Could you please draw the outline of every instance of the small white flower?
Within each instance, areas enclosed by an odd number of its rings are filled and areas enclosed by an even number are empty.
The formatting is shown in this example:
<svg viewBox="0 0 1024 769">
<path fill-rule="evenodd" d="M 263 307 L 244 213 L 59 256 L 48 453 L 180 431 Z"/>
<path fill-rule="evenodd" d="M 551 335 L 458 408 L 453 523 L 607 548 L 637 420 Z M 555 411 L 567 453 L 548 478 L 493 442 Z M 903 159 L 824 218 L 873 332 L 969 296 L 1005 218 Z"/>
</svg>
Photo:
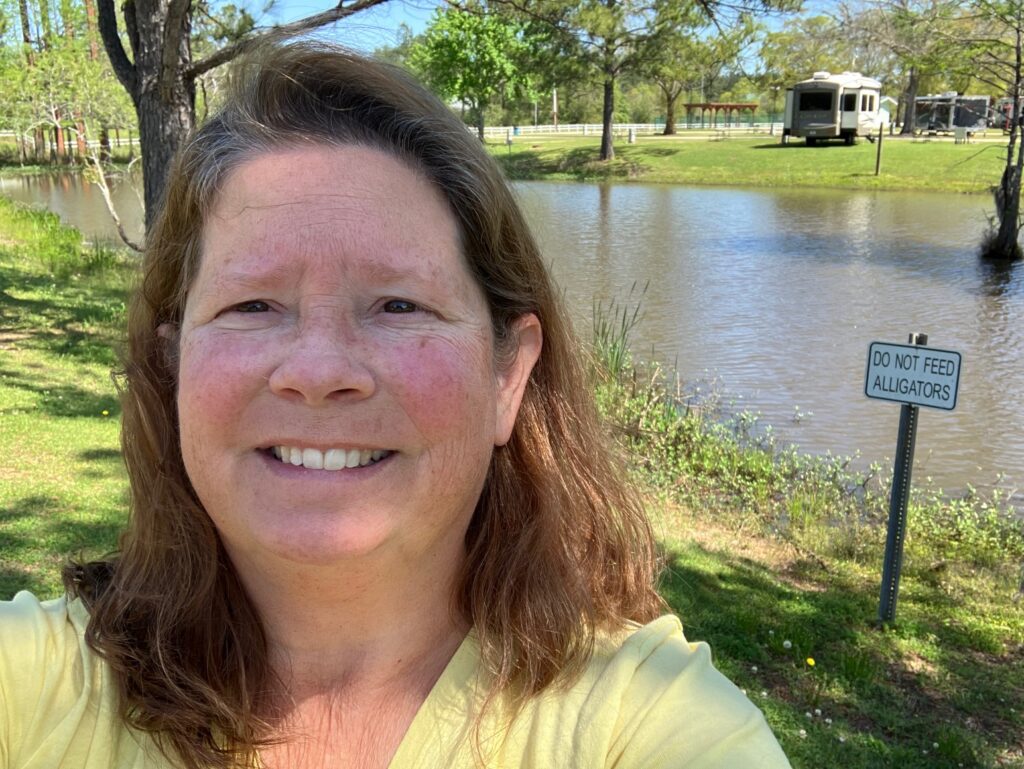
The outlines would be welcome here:
<svg viewBox="0 0 1024 769">
<path fill-rule="evenodd" d="M 808 719 L 811 719 L 813 717 L 811 712 L 806 712 L 805 715 Z"/>
<path fill-rule="evenodd" d="M 815 708 L 814 711 L 814 715 L 818 717 L 822 716 L 822 712 L 820 708 Z"/>
<path fill-rule="evenodd" d="M 753 673 L 757 673 L 758 672 L 758 668 L 756 665 L 752 665 L 754 666 L 751 666 L 751 670 Z"/>
<path fill-rule="evenodd" d="M 844 735 L 839 735 L 838 737 L 838 741 L 841 743 L 845 743 L 846 739 Z"/>
<path fill-rule="evenodd" d="M 936 750 L 939 748 L 939 744 L 937 742 L 933 742 L 932 747 L 932 748 Z"/>
<path fill-rule="evenodd" d="M 788 650 L 792 648 L 792 644 L 790 640 L 787 639 L 783 641 L 783 648 Z"/>
<path fill-rule="evenodd" d="M 762 690 L 761 693 L 761 697 L 763 698 L 767 698 L 767 692 L 764 690 Z"/>
<path fill-rule="evenodd" d="M 825 718 L 825 723 L 829 726 L 831 726 L 832 722 L 832 719 L 830 718 Z"/>
<path fill-rule="evenodd" d="M 922 754 L 924 755 L 928 755 L 929 751 L 926 749 L 922 749 Z"/>
<path fill-rule="evenodd" d="M 768 632 L 769 636 L 774 636 L 774 630 L 772 629 L 771 628 Z"/>
<path fill-rule="evenodd" d="M 807 734 L 805 729 L 800 729 L 799 731 L 799 735 L 802 739 L 806 738 Z"/>
</svg>

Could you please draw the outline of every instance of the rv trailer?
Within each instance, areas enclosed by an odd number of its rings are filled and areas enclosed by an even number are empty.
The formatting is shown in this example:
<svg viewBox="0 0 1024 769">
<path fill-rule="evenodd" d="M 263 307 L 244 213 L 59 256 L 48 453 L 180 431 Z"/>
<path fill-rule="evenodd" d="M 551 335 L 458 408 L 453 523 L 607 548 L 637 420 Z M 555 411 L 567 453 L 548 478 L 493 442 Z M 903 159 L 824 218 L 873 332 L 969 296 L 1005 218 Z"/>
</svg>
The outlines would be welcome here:
<svg viewBox="0 0 1024 769">
<path fill-rule="evenodd" d="M 783 131 L 783 143 L 791 137 L 803 137 L 807 145 L 811 146 L 822 140 L 841 139 L 850 146 L 858 136 L 869 136 L 877 132 L 883 121 L 879 113 L 881 82 L 851 71 L 834 75 L 827 72 L 815 72 L 812 78 L 800 82 L 787 90 Z"/>
<path fill-rule="evenodd" d="M 952 132 L 957 128 L 965 128 L 969 131 L 982 131 L 988 126 L 990 97 L 986 96 L 960 96 L 955 91 L 942 94 L 922 96 L 915 99 L 915 118 L 914 123 L 915 131 L 929 133 Z"/>
</svg>

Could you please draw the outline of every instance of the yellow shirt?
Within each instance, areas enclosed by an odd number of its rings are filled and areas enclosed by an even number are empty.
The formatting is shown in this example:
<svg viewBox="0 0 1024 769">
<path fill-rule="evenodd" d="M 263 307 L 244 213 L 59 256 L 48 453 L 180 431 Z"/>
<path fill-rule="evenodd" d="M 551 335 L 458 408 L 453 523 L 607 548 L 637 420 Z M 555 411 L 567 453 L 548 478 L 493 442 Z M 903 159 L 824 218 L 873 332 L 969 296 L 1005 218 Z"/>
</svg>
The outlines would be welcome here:
<svg viewBox="0 0 1024 769">
<path fill-rule="evenodd" d="M 741 768 L 783 769 L 790 766 L 757 708 L 712 666 L 706 643 L 688 644 L 675 617 L 665 617 L 600 642 L 581 679 L 568 689 L 555 687 L 530 701 L 510 728 L 505 727 L 500 704 L 485 717 L 481 735 L 487 769 L 596 769 Z M 117 687 L 108 669 L 83 641 L 88 615 L 81 603 L 62 598 L 42 603 L 24 591 L 9 602 L 0 602 L 0 769 L 100 769 L 171 768 L 148 735 L 128 729 L 117 715 Z M 475 769 L 470 716 L 478 703 L 479 650 L 471 633 L 455 654 L 417 714 L 391 762 L 390 769 Z"/>
</svg>

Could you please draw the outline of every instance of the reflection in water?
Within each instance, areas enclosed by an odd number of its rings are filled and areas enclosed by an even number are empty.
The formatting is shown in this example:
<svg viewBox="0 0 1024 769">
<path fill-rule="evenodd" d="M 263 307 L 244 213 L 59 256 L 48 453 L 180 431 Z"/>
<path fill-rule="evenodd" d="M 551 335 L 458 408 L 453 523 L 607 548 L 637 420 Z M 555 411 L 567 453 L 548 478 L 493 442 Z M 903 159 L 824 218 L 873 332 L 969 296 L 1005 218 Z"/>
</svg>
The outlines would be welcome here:
<svg viewBox="0 0 1024 769">
<path fill-rule="evenodd" d="M 928 333 L 931 346 L 962 352 L 963 366 L 957 410 L 951 413 L 922 409 L 914 478 L 930 477 L 947 489 L 989 485 L 1001 471 L 1010 487 L 1024 486 L 1024 367 L 1024 267 L 981 264 L 975 254 L 990 203 L 988 197 L 910 193 L 857 193 L 822 190 L 753 190 L 561 183 L 525 183 L 516 185 L 528 216 L 580 328 L 589 329 L 594 301 L 628 300 L 631 285 L 647 286 L 635 347 L 639 353 L 677 366 L 684 381 L 717 380 L 739 408 L 755 409 L 787 439 L 812 452 L 863 453 L 863 461 L 888 461 L 895 448 L 899 406 L 866 399 L 863 393 L 867 349 L 871 341 L 903 342 L 910 332 Z M 2 193 L 51 208 L 92 238 L 117 240 L 100 195 L 75 175 L 52 177 L 0 179 Z M 128 185 L 114 188 L 116 204 L 134 234 L 141 235 L 141 205 Z M 795 422 L 795 410 L 807 416 Z"/>
</svg>

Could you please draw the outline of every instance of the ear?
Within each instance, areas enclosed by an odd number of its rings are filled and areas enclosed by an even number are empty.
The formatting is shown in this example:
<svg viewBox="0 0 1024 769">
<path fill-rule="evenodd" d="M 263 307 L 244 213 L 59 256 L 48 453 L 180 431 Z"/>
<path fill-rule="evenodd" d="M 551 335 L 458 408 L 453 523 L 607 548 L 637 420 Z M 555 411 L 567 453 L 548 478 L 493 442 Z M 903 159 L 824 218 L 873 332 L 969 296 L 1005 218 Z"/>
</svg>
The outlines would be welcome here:
<svg viewBox="0 0 1024 769">
<path fill-rule="evenodd" d="M 543 342 L 543 332 L 538 318 L 532 313 L 518 318 L 514 323 L 511 334 L 515 342 L 516 348 L 513 358 L 497 375 L 497 407 L 494 442 L 497 447 L 507 443 L 510 438 L 530 374 L 539 357 Z"/>
<path fill-rule="evenodd" d="M 157 327 L 156 332 L 163 344 L 163 349 L 164 363 L 176 375 L 177 369 L 180 335 L 180 331 L 179 326 L 175 323 L 162 323 Z"/>
</svg>

